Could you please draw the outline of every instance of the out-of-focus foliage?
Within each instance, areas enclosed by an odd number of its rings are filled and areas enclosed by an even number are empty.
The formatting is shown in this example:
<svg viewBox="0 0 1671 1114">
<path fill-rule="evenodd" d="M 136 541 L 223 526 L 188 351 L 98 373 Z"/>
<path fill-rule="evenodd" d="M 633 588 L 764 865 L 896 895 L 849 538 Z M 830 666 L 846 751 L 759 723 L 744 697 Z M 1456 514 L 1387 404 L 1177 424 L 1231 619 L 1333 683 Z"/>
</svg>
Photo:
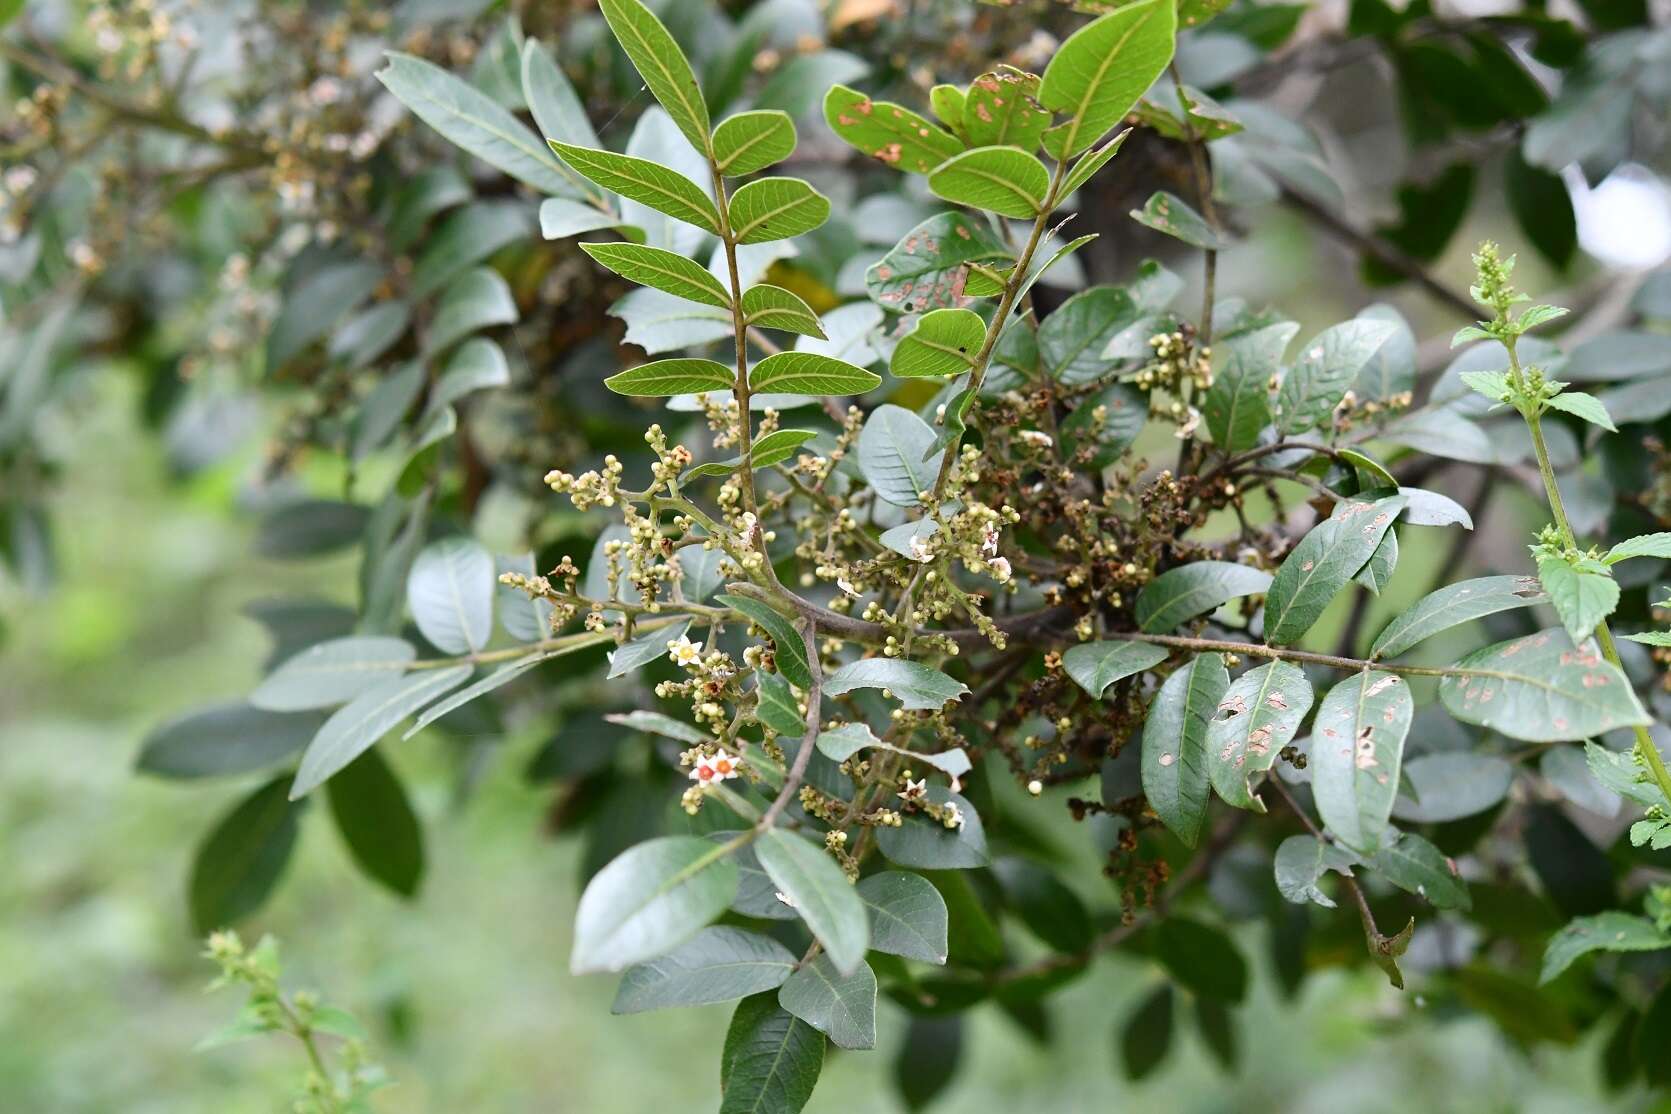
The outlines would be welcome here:
<svg viewBox="0 0 1671 1114">
<path fill-rule="evenodd" d="M 1664 273 L 1624 297 L 1578 257 L 1585 197 L 1660 160 L 1671 36 L 1635 4 L 1455 16 L 1420 5 L 1086 4 L 836 3 L 506 5 L 413 1 L 400 5 L 28 5 L 0 39 L 11 94 L 0 262 L 0 547 L 17 582 L 51 590 L 55 479 L 88 369 L 141 379 L 141 413 L 185 482 L 261 438 L 266 451 L 241 490 L 263 559 L 357 558 L 357 592 L 263 601 L 272 668 L 251 692 L 159 725 L 138 756 L 144 775 L 244 784 L 193 852 L 188 908 L 205 932 L 282 902 L 287 861 L 309 829 L 334 825 L 367 878 L 402 897 L 421 892 L 428 851 L 394 743 L 425 730 L 449 740 L 466 793 L 508 730 L 550 733 L 525 775 L 552 790 L 551 828 L 584 842 L 574 970 L 624 970 L 617 1011 L 742 999 L 719 1057 L 723 1108 L 799 1109 L 826 1048 L 876 1045 L 879 993 L 913 1015 L 900 1091 L 914 1107 L 952 1078 L 962 1012 L 989 1002 L 1043 1037 L 1053 996 L 1108 950 L 1149 957 L 1176 988 L 1147 1002 L 1118 1039 L 1134 1077 L 1160 1063 L 1185 1016 L 1232 1062 L 1248 964 L 1227 922 L 1262 916 L 1290 993 L 1318 968 L 1361 963 L 1531 1045 L 1606 1027 L 1608 1080 L 1663 1084 L 1665 898 L 1637 872 L 1663 870 L 1671 796 L 1648 729 L 1666 703 L 1655 616 L 1670 520 L 1660 446 L 1671 357 Z M 1387 304 L 1317 329 L 1240 296 L 1242 239 L 1291 214 L 1347 246 L 1369 284 L 1407 284 L 1436 334 L 1484 315 L 1453 360 Z M 1575 315 L 1519 306 L 1493 254 L 1466 293 L 1435 270 L 1470 215 L 1496 198 L 1547 266 L 1585 282 Z M 1533 549 L 1468 555 L 1464 532 L 1513 486 L 1548 490 L 1554 523 Z M 1090 829 L 1115 888 L 1087 903 L 1036 810 L 1064 807 Z M 1376 637 L 1365 617 L 1415 543 L 1448 547 L 1429 588 Z"/>
</svg>

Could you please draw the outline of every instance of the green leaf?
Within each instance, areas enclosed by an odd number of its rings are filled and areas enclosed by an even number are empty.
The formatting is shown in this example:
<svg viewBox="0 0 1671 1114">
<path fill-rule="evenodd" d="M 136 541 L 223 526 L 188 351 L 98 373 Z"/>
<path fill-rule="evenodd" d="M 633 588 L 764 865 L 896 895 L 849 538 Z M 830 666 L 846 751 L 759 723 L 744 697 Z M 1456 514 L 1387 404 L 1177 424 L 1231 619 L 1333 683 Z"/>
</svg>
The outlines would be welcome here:
<svg viewBox="0 0 1671 1114">
<path fill-rule="evenodd" d="M 1415 708 L 1408 684 L 1395 675 L 1380 671 L 1366 670 L 1335 685 L 1324 697 L 1314 722 L 1309 759 L 1313 793 L 1319 813 L 1327 828 L 1349 848 L 1368 854 L 1380 845 L 1399 787 L 1403 750 Z"/>
<path fill-rule="evenodd" d="M 270 767 L 303 750 L 324 720 L 315 713 L 266 711 L 243 703 L 219 704 L 174 718 L 158 727 L 145 738 L 136 762 L 137 771 L 155 776 L 182 779 L 240 774 Z"/>
<path fill-rule="evenodd" d="M 965 798 L 938 785 L 929 785 L 926 790 L 927 800 L 940 805 L 955 804 L 963 820 L 960 826 L 949 828 L 939 821 L 920 813 L 906 815 L 900 827 L 883 827 L 875 829 L 878 848 L 889 861 L 897 865 L 922 870 L 950 870 L 980 868 L 989 864 L 987 844 L 983 825 L 977 812 Z"/>
<path fill-rule="evenodd" d="M 658 735 L 691 745 L 703 744 L 710 741 L 710 736 L 704 731 L 694 726 L 661 713 L 641 710 L 627 713 L 612 714 L 605 717 L 608 722 L 636 731 Z"/>
<path fill-rule="evenodd" d="M 425 353 L 432 354 L 440 352 L 478 330 L 516 322 L 519 316 L 513 296 L 504 278 L 491 268 L 481 267 L 464 273 L 450 285 L 439 301 L 425 339 Z"/>
<path fill-rule="evenodd" d="M 629 280 L 699 303 L 730 309 L 731 301 L 728 292 L 710 271 L 684 256 L 658 248 L 627 243 L 584 243 L 579 246 L 597 262 Z"/>
<path fill-rule="evenodd" d="M 875 1047 L 875 1017 L 877 982 L 874 972 L 861 960 L 851 973 L 843 974 L 828 955 L 821 955 L 794 972 L 778 991 L 778 1003 L 786 1010 L 826 1035 L 838 1047 L 850 1049 L 869 1049 Z"/>
<path fill-rule="evenodd" d="M 1046 373 L 1066 386 L 1078 386 L 1100 380 L 1126 363 L 1126 356 L 1109 350 L 1136 338 L 1146 363 L 1152 351 L 1147 344 L 1154 320 L 1125 287 L 1097 286 L 1075 294 L 1045 318 L 1037 332 L 1039 356 Z"/>
<path fill-rule="evenodd" d="M 1289 644 L 1304 636 L 1335 596 L 1370 559 L 1408 500 L 1401 494 L 1370 501 L 1353 499 L 1338 504 L 1332 517 L 1310 530 L 1279 567 L 1266 596 L 1265 635 L 1270 644 Z"/>
<path fill-rule="evenodd" d="M 899 170 L 926 175 L 943 162 L 965 149 L 962 142 L 919 115 L 891 102 L 877 101 L 844 85 L 836 84 L 827 91 L 823 103 L 825 119 L 832 130 L 842 139 L 865 154 Z"/>
<path fill-rule="evenodd" d="M 902 378 L 962 375 L 971 369 L 985 341 L 987 326 L 977 313 L 966 309 L 936 309 L 922 316 L 912 332 L 900 340 L 890 360 L 890 370 L 894 376 Z"/>
<path fill-rule="evenodd" d="M 1037 98 L 1044 107 L 1069 115 L 1069 120 L 1043 133 L 1044 148 L 1060 161 L 1078 154 L 1122 119 L 1166 68 L 1173 56 L 1176 25 L 1174 0 L 1140 0 L 1120 7 L 1084 26 L 1064 41 L 1047 66 Z"/>
<path fill-rule="evenodd" d="M 1066 198 L 1082 187 L 1116 155 L 1131 132 L 1131 128 L 1125 128 L 1100 147 L 1088 151 L 1081 156 L 1066 176 L 1060 191 L 1060 196 Z"/>
<path fill-rule="evenodd" d="M 934 885 L 920 875 L 901 871 L 881 871 L 860 880 L 855 890 L 865 905 L 869 919 L 872 950 L 943 966 L 948 956 L 948 916 L 946 902 Z"/>
<path fill-rule="evenodd" d="M 762 673 L 758 677 L 755 716 L 762 725 L 783 736 L 799 738 L 806 732 L 806 721 L 793 690 L 787 681 L 778 674 Z"/>
<path fill-rule="evenodd" d="M 720 227 L 719 214 L 713 202 L 699 186 L 682 175 L 658 163 L 628 155 L 576 146 L 552 140 L 551 145 L 567 164 L 596 184 L 674 218 L 717 235 Z"/>
<path fill-rule="evenodd" d="M 512 114 L 474 86 L 430 62 L 412 55 L 390 52 L 387 66 L 375 75 L 395 97 L 447 139 L 505 173 L 543 193 L 574 197 L 581 193 L 579 185 L 541 144 L 538 138 Z"/>
<path fill-rule="evenodd" d="M 1017 147 L 995 146 L 976 148 L 960 153 L 933 170 L 928 179 L 931 192 L 948 201 L 1015 218 L 1032 218 L 1042 210 L 1049 190 L 1049 172 L 1036 157 Z"/>
<path fill-rule="evenodd" d="M 1234 242 L 1216 230 L 1189 204 L 1170 192 L 1158 191 L 1149 198 L 1142 209 L 1131 211 L 1130 217 L 1138 223 L 1202 250 L 1223 251 L 1233 246 Z"/>
<path fill-rule="evenodd" d="M 867 418 L 858 440 L 858 462 L 863 476 L 880 499 L 895 506 L 909 508 L 921 506 L 921 494 L 932 492 L 944 453 L 930 455 L 936 443 L 934 431 L 912 411 L 889 403 L 876 408 Z"/>
<path fill-rule="evenodd" d="M 966 91 L 955 85 L 942 83 L 933 86 L 930 91 L 930 106 L 935 115 L 950 128 L 961 132 L 967 99 Z"/>
<path fill-rule="evenodd" d="M 291 855 L 298 829 L 297 822 L 304 805 L 287 800 L 284 776 L 265 784 L 241 801 L 214 826 L 195 854 L 188 890 L 191 915 L 196 931 L 201 935 L 231 925 L 258 909 L 275 887 Z"/>
<path fill-rule="evenodd" d="M 408 294 L 411 299 L 422 299 L 449 285 L 468 269 L 480 263 L 508 245 L 525 241 L 531 232 L 530 211 L 521 201 L 491 201 L 469 204 L 449 215 L 437 231 L 426 239 L 424 249 L 412 271 Z"/>
<path fill-rule="evenodd" d="M 636 240 L 644 239 L 643 230 L 625 224 L 622 217 L 593 205 L 564 198 L 548 198 L 541 202 L 539 217 L 541 236 L 548 241 L 615 227 L 623 235 Z"/>
<path fill-rule="evenodd" d="M 603 146 L 587 117 L 581 100 L 549 51 L 537 39 L 529 38 L 524 42 L 521 59 L 521 81 L 523 94 L 542 136 L 585 147 L 597 148 Z"/>
<path fill-rule="evenodd" d="M 958 700 L 969 692 L 967 686 L 937 670 L 919 663 L 902 659 L 876 657 L 857 660 L 841 667 L 826 677 L 822 693 L 833 698 L 860 689 L 880 689 L 887 696 L 900 701 L 905 710 L 939 711 L 947 701 Z"/>
<path fill-rule="evenodd" d="M 1167 1057 L 1173 1040 L 1174 1022 L 1174 992 L 1170 983 L 1161 983 L 1137 1008 L 1126 1021 L 1121 1030 L 1120 1051 L 1126 1078 L 1134 1082 L 1142 1080 L 1154 1072 Z"/>
<path fill-rule="evenodd" d="M 402 738 L 409 739 L 437 720 L 468 703 L 499 688 L 516 679 L 536 666 L 566 653 L 603 644 L 603 640 L 609 637 L 605 632 L 599 632 L 599 641 L 581 643 L 568 650 L 556 650 L 546 653 L 532 653 L 527 656 L 501 665 L 481 679 L 451 694 L 427 708 L 417 716 Z"/>
<path fill-rule="evenodd" d="M 1619 635 L 1618 637 L 1641 644 L 1658 647 L 1671 647 L 1671 631 L 1648 631 Z"/>
<path fill-rule="evenodd" d="M 1613 612 L 1620 598 L 1620 589 L 1606 565 L 1589 558 L 1567 559 L 1564 555 L 1538 557 L 1537 564 L 1539 579 L 1565 629 L 1574 643 L 1582 642 Z"/>
<path fill-rule="evenodd" d="M 837 763 L 843 762 L 862 749 L 881 749 L 905 756 L 915 762 L 921 762 L 940 770 L 953 780 L 960 778 L 970 770 L 972 764 L 967 754 L 960 746 L 935 754 L 928 754 L 895 745 L 879 738 L 863 723 L 836 724 L 820 732 L 816 742 L 819 752 Z"/>
<path fill-rule="evenodd" d="M 1608 911 L 1592 916 L 1575 918 L 1551 938 L 1544 953 L 1539 981 L 1540 985 L 1549 983 L 1566 971 L 1579 957 L 1597 951 L 1624 952 L 1663 950 L 1671 947 L 1671 935 L 1646 918 L 1617 911 Z"/>
<path fill-rule="evenodd" d="M 1457 673 L 1440 678 L 1439 694 L 1447 709 L 1459 720 L 1488 727 L 1513 738 L 1536 742 L 1571 741 L 1595 736 L 1616 728 L 1650 723 L 1623 673 L 1602 658 L 1591 641 L 1577 649 L 1561 630 L 1549 630 L 1475 650 L 1451 667 Z"/>
<path fill-rule="evenodd" d="M 766 1111 L 799 1114 L 814 1090 L 823 1063 L 826 1041 L 822 1034 L 778 1005 L 775 993 L 764 993 L 743 1000 L 738 1006 L 727 1031 L 721 1063 L 722 1114 L 762 1114 Z"/>
<path fill-rule="evenodd" d="M 690 620 L 685 619 L 666 627 L 649 630 L 628 641 L 609 653 L 610 666 L 606 679 L 614 679 L 628 674 L 667 655 L 669 651 L 669 643 L 677 641 L 688 631 Z"/>
<path fill-rule="evenodd" d="M 1352 579 L 1377 597 L 1390 580 L 1397 564 L 1399 553 L 1397 530 L 1388 530 L 1366 564 Z"/>
<path fill-rule="evenodd" d="M 368 690 L 333 714 L 317 733 L 304 754 L 291 789 L 291 799 L 302 797 L 341 770 L 406 718 L 467 680 L 474 668 L 468 663 L 445 668 L 420 670 L 408 676 L 391 679 Z"/>
<path fill-rule="evenodd" d="M 615 393 L 635 397 L 664 397 L 685 394 L 696 394 L 732 389 L 735 383 L 735 370 L 713 360 L 694 358 L 674 358 L 643 364 L 604 379 L 605 386 Z"/>
<path fill-rule="evenodd" d="M 1574 747 L 1556 746 L 1547 748 L 1539 760 L 1538 771 L 1545 781 L 1570 803 L 1602 817 L 1614 817 L 1619 811 L 1621 803 L 1619 795 L 1601 783 L 1592 772 L 1583 752 Z"/>
<path fill-rule="evenodd" d="M 823 848 L 785 830 L 774 828 L 763 831 L 753 845 L 758 861 L 821 944 L 837 971 L 850 974 L 859 969 L 870 943 L 869 921 L 864 905 L 843 870 Z"/>
<path fill-rule="evenodd" d="M 1285 434 L 1295 434 L 1314 427 L 1327 427 L 1332 413 L 1358 378 L 1361 371 L 1395 332 L 1397 326 L 1392 322 L 1360 317 L 1329 327 L 1303 346 L 1294 365 L 1284 377 L 1278 395 L 1278 429 Z"/>
<path fill-rule="evenodd" d="M 777 464 L 789 459 L 801 445 L 817 436 L 817 431 L 802 429 L 784 429 L 775 431 L 753 443 L 750 455 L 752 469 L 757 470 Z M 685 473 L 686 478 L 711 475 L 721 476 L 733 474 L 741 461 L 740 456 L 725 462 L 712 462 L 696 466 Z"/>
<path fill-rule="evenodd" d="M 803 180 L 786 177 L 768 177 L 753 181 L 743 186 L 732 195 L 729 205 L 729 219 L 732 233 L 739 244 L 752 244 L 786 239 L 809 232 L 825 223 L 831 213 L 829 200 Z"/>
<path fill-rule="evenodd" d="M 500 345 L 484 337 L 474 337 L 460 345 L 450 356 L 445 368 L 432 387 L 425 411 L 426 417 L 432 416 L 477 390 L 508 386 L 510 382 L 509 366 Z"/>
<path fill-rule="evenodd" d="M 962 213 L 950 212 L 936 215 L 918 225 L 866 272 L 866 287 L 869 297 L 880 306 L 897 313 L 918 313 L 938 307 L 962 307 L 970 298 L 965 292 L 972 264 L 1013 260 L 1012 252 L 983 224 Z"/>
<path fill-rule="evenodd" d="M 397 894 L 408 898 L 416 894 L 425 866 L 422 829 L 400 781 L 375 749 L 369 749 L 335 775 L 326 788 L 332 816 L 353 858 L 364 873 Z"/>
<path fill-rule="evenodd" d="M 570 967 L 573 974 L 620 970 L 671 951 L 693 937 L 728 906 L 738 889 L 738 869 L 726 845 L 688 836 L 668 836 L 642 842 L 617 857 L 590 879 L 577 909 Z"/>
<path fill-rule="evenodd" d="M 1279 371 L 1282 355 L 1298 329 L 1296 323 L 1283 321 L 1215 343 L 1215 372 L 1203 405 L 1204 419 L 1215 443 L 1226 452 L 1240 452 L 1253 446 L 1271 417 L 1270 384 Z"/>
<path fill-rule="evenodd" d="M 673 37 L 657 17 L 638 0 L 599 0 L 599 6 L 614 35 L 653 94 L 697 151 L 706 152 L 709 148 L 709 114 L 701 90 L 691 66 Z"/>
<path fill-rule="evenodd" d="M 1564 391 L 1547 400 L 1547 404 L 1549 408 L 1574 415 L 1589 423 L 1612 432 L 1617 432 L 1617 428 L 1614 424 L 1606 408 L 1595 396 L 1582 392 Z"/>
<path fill-rule="evenodd" d="M 788 158 L 796 148 L 797 136 L 793 122 L 789 114 L 776 110 L 759 110 L 739 113 L 728 118 L 715 129 L 713 136 L 714 159 L 723 175 L 737 177 L 753 173 Z"/>
<path fill-rule="evenodd" d="M 1194 617 L 1212 611 L 1233 599 L 1265 592 L 1273 580 L 1269 573 L 1244 565 L 1218 561 L 1200 561 L 1169 570 L 1153 580 L 1141 590 L 1135 603 L 1134 616 L 1141 630 L 1151 633 L 1163 633 Z"/>
<path fill-rule="evenodd" d="M 1006 904 L 1022 921 L 1031 933 L 1059 953 L 1075 955 L 1091 947 L 1095 930 L 1088 912 L 1077 894 L 1057 877 L 1055 871 L 1039 863 L 1017 857 L 1005 857 L 993 863 L 993 874 L 998 879 Z"/>
<path fill-rule="evenodd" d="M 1265 812 L 1264 804 L 1252 794 L 1253 777 L 1270 769 L 1281 749 L 1289 744 L 1313 702 L 1313 691 L 1302 670 L 1286 661 L 1275 661 L 1246 672 L 1232 683 L 1218 705 L 1207 732 L 1207 760 L 1210 780 L 1219 797 L 1232 806 Z"/>
<path fill-rule="evenodd" d="M 960 121 L 972 147 L 1009 146 L 1030 152 L 1036 149 L 1045 130 L 1051 124 L 1051 114 L 1040 107 L 1035 99 L 1039 83 L 1037 76 L 1007 69 L 1002 69 L 979 76 L 970 84 Z"/>
<path fill-rule="evenodd" d="M 384 278 L 384 267 L 369 261 L 351 261 L 324 266 L 309 275 L 288 292 L 267 336 L 266 361 L 269 372 L 276 371 L 327 334 L 372 294 Z"/>
<path fill-rule="evenodd" d="M 1548 600 L 1535 577 L 1502 575 L 1468 580 L 1449 585 L 1425 596 L 1388 623 L 1372 645 L 1370 658 L 1387 658 L 1399 656 L 1422 641 L 1445 630 L 1491 614 L 1530 606 Z"/>
<path fill-rule="evenodd" d="M 1611 565 L 1626 559 L 1640 557 L 1649 557 L 1663 559 L 1671 559 L 1671 532 L 1660 532 L 1631 538 L 1613 546 L 1603 559 L 1606 564 Z"/>
<path fill-rule="evenodd" d="M 842 360 L 812 352 L 797 351 L 775 353 L 756 364 L 750 371 L 750 389 L 758 392 L 842 396 L 861 394 L 875 388 L 881 381 L 880 376 Z"/>
<path fill-rule="evenodd" d="M 385 301 L 374 304 L 343 323 L 330 338 L 328 356 L 356 370 L 369 366 L 392 347 L 405 333 L 411 321 L 411 307 L 403 301 Z"/>
<path fill-rule="evenodd" d="M 1147 398 L 1128 384 L 1114 383 L 1102 388 L 1082 401 L 1059 425 L 1063 446 L 1070 457 L 1086 462 L 1092 469 L 1101 469 L 1118 460 L 1135 441 L 1145 426 L 1149 408 Z"/>
<path fill-rule="evenodd" d="M 1249 978 L 1247 963 L 1231 939 L 1221 931 L 1192 918 L 1172 916 L 1157 924 L 1151 932 L 1155 955 L 1178 983 L 1201 997 L 1221 1002 L 1238 1003 L 1245 997 Z"/>
<path fill-rule="evenodd" d="M 767 936 L 730 927 L 709 927 L 669 953 L 628 969 L 621 980 L 610 1012 L 620 1015 L 667 1008 L 696 1006 L 736 1000 L 779 987 L 795 968 L 796 958 L 782 944 Z"/>
<path fill-rule="evenodd" d="M 742 307 L 747 325 L 782 330 L 823 340 L 827 339 L 816 313 L 799 296 L 788 290 L 774 285 L 763 284 L 751 287 L 743 294 Z"/>
<path fill-rule="evenodd" d="M 1493 755 L 1464 752 L 1442 752 L 1415 757 L 1404 767 L 1403 780 L 1409 793 L 1396 799 L 1392 814 L 1402 820 L 1419 823 L 1443 823 L 1480 813 L 1496 805 L 1507 795 L 1515 773 L 1515 767 L 1504 759 Z"/>
<path fill-rule="evenodd" d="M 249 695 L 252 706 L 271 712 L 286 712 L 331 707 L 345 702 L 373 686 L 406 671 L 417 653 L 409 643 L 393 637 L 357 636 L 321 642 L 288 658 Z"/>
<path fill-rule="evenodd" d="M 1274 858 L 1275 881 L 1279 892 L 1285 900 L 1297 904 L 1314 903 L 1326 908 L 1336 908 L 1336 903 L 1319 889 L 1318 882 L 1329 869 L 1346 869 L 1350 864 L 1350 857 L 1313 836 L 1308 834 L 1287 837 L 1279 846 Z"/>
<path fill-rule="evenodd" d="M 1170 655 L 1168 649 L 1153 644 L 1121 641 L 1098 641 L 1072 646 L 1062 655 L 1063 666 L 1071 678 L 1094 698 L 1102 698 L 1109 686 L 1118 681 L 1158 665 Z"/>
<path fill-rule="evenodd" d="M 1220 654 L 1200 654 L 1169 676 L 1152 703 L 1143 730 L 1141 760 L 1142 787 L 1149 804 L 1163 823 L 1189 847 L 1195 847 L 1208 804 L 1208 728 L 1231 683 Z"/>
<path fill-rule="evenodd" d="M 811 674 L 803 637 L 787 619 L 764 603 L 747 597 L 721 595 L 714 598 L 716 602 L 742 612 L 754 623 L 766 631 L 772 641 L 777 669 L 788 681 L 804 691 L 811 689 Z M 824 691 L 829 694 L 827 686 Z"/>
<path fill-rule="evenodd" d="M 1424 898 L 1437 909 L 1471 909 L 1471 899 L 1454 863 L 1428 841 L 1411 833 L 1400 833 L 1394 841 L 1381 848 L 1369 863 L 1371 867 L 1399 887 Z"/>
<path fill-rule="evenodd" d="M 455 537 L 434 542 L 417 555 L 407 579 L 407 603 L 416 624 L 429 643 L 445 653 L 462 654 L 483 649 L 492 633 L 492 618 L 497 569 L 491 553 L 471 538 Z"/>
</svg>

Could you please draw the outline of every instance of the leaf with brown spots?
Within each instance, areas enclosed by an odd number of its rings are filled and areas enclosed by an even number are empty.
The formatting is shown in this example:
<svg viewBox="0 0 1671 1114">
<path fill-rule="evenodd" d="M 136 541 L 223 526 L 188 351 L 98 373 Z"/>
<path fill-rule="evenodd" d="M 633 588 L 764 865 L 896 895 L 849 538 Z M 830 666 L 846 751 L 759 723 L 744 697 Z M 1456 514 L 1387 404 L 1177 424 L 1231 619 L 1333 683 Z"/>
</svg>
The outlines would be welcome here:
<svg viewBox="0 0 1671 1114">
<path fill-rule="evenodd" d="M 1302 670 L 1286 661 L 1276 661 L 1247 671 L 1230 685 L 1207 729 L 1208 771 L 1213 789 L 1227 804 L 1259 812 L 1267 811 L 1261 801 L 1252 794 L 1252 778 L 1270 769 L 1279 751 L 1290 743 L 1313 702 L 1313 691 Z"/>
<path fill-rule="evenodd" d="M 1510 737 L 1535 742 L 1573 741 L 1597 736 L 1617 728 L 1651 723 L 1623 673 L 1603 659 L 1592 640 L 1576 648 L 1563 630 L 1555 628 L 1482 648 L 1462 658 L 1440 682 L 1439 694 L 1447 709 L 1459 720 L 1491 728 Z"/>
<path fill-rule="evenodd" d="M 1368 562 L 1408 500 L 1400 494 L 1372 501 L 1350 500 L 1338 504 L 1332 517 L 1311 529 L 1280 566 L 1268 591 L 1265 618 L 1266 640 L 1273 645 L 1292 644 L 1306 633 L 1341 589 Z"/>
<path fill-rule="evenodd" d="M 1322 700 L 1313 728 L 1309 760 L 1317 808 L 1327 828 L 1348 847 L 1370 854 L 1379 846 L 1398 791 L 1403 748 L 1415 709 L 1408 685 L 1396 675 L 1368 669 L 1335 685 Z"/>
<path fill-rule="evenodd" d="M 962 142 L 923 117 L 895 103 L 875 100 L 849 87 L 836 84 L 825 95 L 824 110 L 827 123 L 838 136 L 862 152 L 902 171 L 926 175 L 943 162 L 965 150 Z"/>
</svg>

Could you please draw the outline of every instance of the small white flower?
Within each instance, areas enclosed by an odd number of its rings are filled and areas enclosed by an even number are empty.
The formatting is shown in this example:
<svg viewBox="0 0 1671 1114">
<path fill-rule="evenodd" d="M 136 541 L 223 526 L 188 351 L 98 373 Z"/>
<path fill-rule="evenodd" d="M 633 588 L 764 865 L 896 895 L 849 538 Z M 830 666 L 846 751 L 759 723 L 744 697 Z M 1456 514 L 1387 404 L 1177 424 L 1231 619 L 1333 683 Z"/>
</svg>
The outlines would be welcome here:
<svg viewBox="0 0 1671 1114">
<path fill-rule="evenodd" d="M 964 826 L 965 820 L 960 808 L 956 802 L 947 802 L 944 806 L 946 813 L 945 826 L 949 828 L 960 829 Z"/>
<path fill-rule="evenodd" d="M 994 579 L 1000 583 L 1006 583 L 1012 578 L 1012 571 L 1010 563 L 1006 557 L 995 557 L 987 562 L 989 572 Z"/>
<path fill-rule="evenodd" d="M 1200 411 L 1192 405 L 1189 409 L 1187 418 L 1175 432 L 1174 436 L 1179 439 L 1183 439 L 1192 435 L 1200 424 L 1202 416 Z"/>
<path fill-rule="evenodd" d="M 981 546 L 981 552 L 989 557 L 997 555 L 1000 537 L 999 532 L 995 527 L 988 527 L 985 532 Z"/>
<path fill-rule="evenodd" d="M 908 554 L 910 558 L 922 563 L 927 563 L 933 559 L 933 552 L 920 534 L 912 537 L 908 546 Z"/>
<path fill-rule="evenodd" d="M 1053 445 L 1053 440 L 1048 434 L 1035 430 L 1020 430 L 1017 435 L 1020 439 L 1027 443 L 1040 448 L 1047 448 Z"/>
<path fill-rule="evenodd" d="M 850 582 L 845 578 L 837 578 L 837 587 L 847 596 L 854 599 L 859 598 L 860 594 Z"/>
<path fill-rule="evenodd" d="M 701 659 L 701 648 L 686 636 L 682 635 L 679 639 L 669 642 L 668 646 L 673 660 L 678 666 L 685 667 L 697 664 Z"/>
<path fill-rule="evenodd" d="M 703 785 L 721 782 L 738 776 L 738 768 L 742 760 L 740 756 L 733 757 L 722 747 L 711 757 L 699 757 L 687 777 Z"/>
<path fill-rule="evenodd" d="M 910 802 L 922 799 L 926 794 L 926 778 L 915 781 L 907 779 L 905 788 L 896 794 L 903 800 Z"/>
</svg>

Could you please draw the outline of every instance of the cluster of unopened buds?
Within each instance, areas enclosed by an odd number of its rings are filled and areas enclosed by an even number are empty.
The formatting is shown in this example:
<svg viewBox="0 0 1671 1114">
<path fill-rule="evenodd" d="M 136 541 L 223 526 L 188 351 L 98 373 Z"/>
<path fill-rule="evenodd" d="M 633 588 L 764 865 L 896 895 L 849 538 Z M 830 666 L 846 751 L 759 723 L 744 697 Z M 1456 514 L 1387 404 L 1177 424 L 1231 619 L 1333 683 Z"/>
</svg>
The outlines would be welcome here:
<svg viewBox="0 0 1671 1114">
<path fill-rule="evenodd" d="M 605 457 L 603 471 L 588 471 L 578 476 L 556 469 L 551 470 L 544 478 L 546 484 L 555 492 L 568 495 L 576 510 L 584 511 L 596 506 L 611 507 L 615 505 L 624 465 L 612 454 Z"/>
<path fill-rule="evenodd" d="M 1155 358 L 1131 377 L 1131 382 L 1140 390 L 1162 389 L 1176 393 L 1181 385 L 1188 383 L 1198 392 L 1207 390 L 1212 385 L 1211 348 L 1207 346 L 1196 349 L 1182 331 L 1152 335 L 1148 341 Z"/>
</svg>

